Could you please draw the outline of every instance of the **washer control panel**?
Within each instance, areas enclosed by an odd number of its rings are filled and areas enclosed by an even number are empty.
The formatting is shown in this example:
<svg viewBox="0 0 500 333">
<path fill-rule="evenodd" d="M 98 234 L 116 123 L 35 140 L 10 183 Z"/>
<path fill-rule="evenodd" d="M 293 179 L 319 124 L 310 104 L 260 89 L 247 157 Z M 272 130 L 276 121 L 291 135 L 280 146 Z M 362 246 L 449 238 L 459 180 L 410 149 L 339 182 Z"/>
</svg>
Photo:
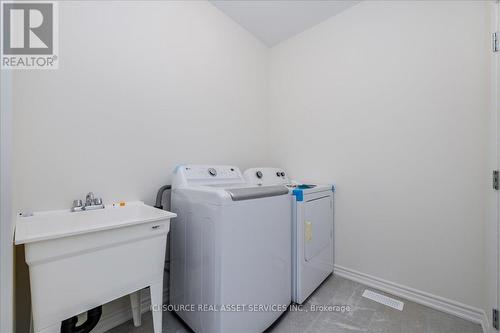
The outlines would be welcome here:
<svg viewBox="0 0 500 333">
<path fill-rule="evenodd" d="M 188 185 L 212 185 L 234 183 L 243 183 L 245 182 L 241 171 L 236 166 L 230 166 L 196 165 L 179 165 L 174 172 L 173 186 Z"/>
<path fill-rule="evenodd" d="M 282 185 L 291 183 L 289 178 L 287 174 L 284 170 L 280 168 L 275 168 L 263 167 L 261 168 L 255 168 L 247 169 L 243 174 L 245 179 L 247 183 L 251 184 L 268 185 L 274 185 L 278 184 Z"/>
</svg>

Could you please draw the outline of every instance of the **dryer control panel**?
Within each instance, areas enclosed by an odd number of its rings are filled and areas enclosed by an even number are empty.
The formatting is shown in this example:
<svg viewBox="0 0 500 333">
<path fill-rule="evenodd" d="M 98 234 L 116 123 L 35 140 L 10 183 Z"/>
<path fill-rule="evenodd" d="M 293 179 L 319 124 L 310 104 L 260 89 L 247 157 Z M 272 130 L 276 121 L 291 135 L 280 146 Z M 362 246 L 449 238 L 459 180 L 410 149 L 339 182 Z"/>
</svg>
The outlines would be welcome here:
<svg viewBox="0 0 500 333">
<path fill-rule="evenodd" d="M 244 177 L 247 183 L 251 184 L 268 185 L 287 185 L 291 183 L 291 182 L 287 174 L 283 169 L 279 168 L 261 167 L 263 168 L 255 168 L 247 169 L 244 173 Z"/>
</svg>

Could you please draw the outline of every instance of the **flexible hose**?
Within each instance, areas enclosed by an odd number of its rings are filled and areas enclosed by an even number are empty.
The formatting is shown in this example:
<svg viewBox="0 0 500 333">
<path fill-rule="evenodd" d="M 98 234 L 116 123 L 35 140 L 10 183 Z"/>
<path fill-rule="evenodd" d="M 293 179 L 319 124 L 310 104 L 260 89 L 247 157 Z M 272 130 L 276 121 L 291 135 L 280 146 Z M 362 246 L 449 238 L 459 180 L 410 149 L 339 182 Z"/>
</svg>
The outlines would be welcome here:
<svg viewBox="0 0 500 333">
<path fill-rule="evenodd" d="M 76 326 L 78 320 L 77 316 L 64 320 L 61 325 L 61 333 L 89 333 L 96 326 L 99 321 L 102 314 L 102 305 L 92 309 L 87 312 L 87 320 L 79 326 Z"/>
<path fill-rule="evenodd" d="M 171 185 L 163 185 L 158 191 L 156 198 L 155 208 L 163 209 L 162 200 L 164 192 L 171 189 Z"/>
</svg>

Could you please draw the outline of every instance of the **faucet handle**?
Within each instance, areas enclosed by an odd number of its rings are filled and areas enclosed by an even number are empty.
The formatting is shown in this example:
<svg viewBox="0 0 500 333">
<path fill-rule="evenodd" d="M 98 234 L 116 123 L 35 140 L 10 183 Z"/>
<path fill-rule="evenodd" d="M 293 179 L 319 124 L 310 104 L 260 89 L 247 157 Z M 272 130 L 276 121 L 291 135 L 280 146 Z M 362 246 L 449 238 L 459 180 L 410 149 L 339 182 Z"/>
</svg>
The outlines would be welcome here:
<svg viewBox="0 0 500 333">
<path fill-rule="evenodd" d="M 102 205 L 102 198 L 95 198 L 93 202 L 94 205 Z"/>
<path fill-rule="evenodd" d="M 83 204 L 82 200 L 78 199 L 79 200 L 74 200 L 73 202 L 73 206 L 74 208 L 78 208 L 83 206 Z"/>
<path fill-rule="evenodd" d="M 89 192 L 86 196 L 86 205 L 92 205 L 94 201 L 94 196 L 93 192 Z"/>
</svg>

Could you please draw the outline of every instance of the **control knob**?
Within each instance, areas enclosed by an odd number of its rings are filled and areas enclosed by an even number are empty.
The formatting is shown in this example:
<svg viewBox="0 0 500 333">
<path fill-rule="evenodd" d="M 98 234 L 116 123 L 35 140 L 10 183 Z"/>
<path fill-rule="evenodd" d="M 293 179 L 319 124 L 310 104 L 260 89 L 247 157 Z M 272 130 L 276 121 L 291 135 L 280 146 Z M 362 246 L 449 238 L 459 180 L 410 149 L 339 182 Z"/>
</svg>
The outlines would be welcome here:
<svg viewBox="0 0 500 333">
<path fill-rule="evenodd" d="M 214 176 L 218 175 L 217 174 L 217 171 L 213 168 L 209 168 L 208 171 L 209 175 Z"/>
</svg>

